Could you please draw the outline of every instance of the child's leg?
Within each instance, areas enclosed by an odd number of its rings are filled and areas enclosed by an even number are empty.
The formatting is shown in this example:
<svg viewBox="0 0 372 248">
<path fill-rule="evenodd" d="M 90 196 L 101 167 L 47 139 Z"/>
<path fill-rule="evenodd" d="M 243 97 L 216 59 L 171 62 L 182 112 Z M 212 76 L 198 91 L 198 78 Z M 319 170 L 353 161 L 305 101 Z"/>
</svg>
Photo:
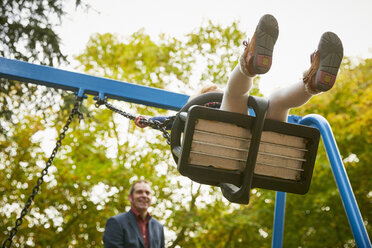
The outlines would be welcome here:
<svg viewBox="0 0 372 248">
<path fill-rule="evenodd" d="M 266 118 L 271 119 L 277 120 L 285 122 L 287 120 L 287 116 L 289 111 L 289 109 L 301 106 L 307 102 L 312 96 L 306 89 L 305 85 L 302 80 L 296 83 L 282 89 L 276 91 L 270 95 L 269 100 L 270 105 L 267 113 Z"/>
<path fill-rule="evenodd" d="M 242 73 L 239 63 L 234 69 L 230 75 L 227 86 L 225 90 L 223 98 L 220 109 L 223 110 L 240 113 L 244 114 L 248 113 L 247 101 L 248 97 L 248 93 L 252 85 L 253 78 Z"/>
<path fill-rule="evenodd" d="M 269 99 L 270 104 L 266 118 L 284 121 L 286 121 L 289 109 L 291 108 L 298 107 L 306 103 L 313 95 L 330 90 L 335 82 L 337 75 L 343 56 L 343 48 L 342 43 L 336 34 L 329 32 L 325 32 L 322 36 L 318 45 L 318 49 L 311 57 L 311 66 L 305 73 L 302 81 L 292 85 L 272 94 Z"/>
<path fill-rule="evenodd" d="M 265 15 L 260 20 L 256 28 L 254 35 L 249 43 L 245 43 L 246 48 L 239 60 L 239 64 L 235 67 L 230 76 L 224 95 L 221 106 L 222 110 L 230 111 L 244 114 L 248 114 L 247 100 L 249 93 L 248 93 L 252 85 L 252 79 L 257 74 L 263 74 L 270 70 L 272 60 L 273 48 L 278 36 L 279 31 L 278 28 L 278 24 L 275 18 L 270 15 Z"/>
</svg>

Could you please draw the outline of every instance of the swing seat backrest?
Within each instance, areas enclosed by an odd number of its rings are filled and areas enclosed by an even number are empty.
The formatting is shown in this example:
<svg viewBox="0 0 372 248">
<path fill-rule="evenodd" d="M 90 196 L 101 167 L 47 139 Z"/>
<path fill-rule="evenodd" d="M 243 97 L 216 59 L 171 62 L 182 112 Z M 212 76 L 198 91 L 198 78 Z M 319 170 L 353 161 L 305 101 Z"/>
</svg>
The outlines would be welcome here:
<svg viewBox="0 0 372 248">
<path fill-rule="evenodd" d="M 186 118 L 182 146 L 179 152 L 178 167 L 180 173 L 197 182 L 219 186 L 226 183 L 240 187 L 244 182 L 244 170 L 248 165 L 252 171 L 251 182 L 248 182 L 251 188 L 261 188 L 300 194 L 305 194 L 309 189 L 320 136 L 319 131 L 315 128 L 265 119 L 257 154 L 249 154 L 249 149 L 252 144 L 252 127 L 256 117 L 245 115 L 199 106 L 193 106 L 189 110 Z M 247 164 L 249 156 L 256 156 L 256 162 L 252 164 Z"/>
</svg>

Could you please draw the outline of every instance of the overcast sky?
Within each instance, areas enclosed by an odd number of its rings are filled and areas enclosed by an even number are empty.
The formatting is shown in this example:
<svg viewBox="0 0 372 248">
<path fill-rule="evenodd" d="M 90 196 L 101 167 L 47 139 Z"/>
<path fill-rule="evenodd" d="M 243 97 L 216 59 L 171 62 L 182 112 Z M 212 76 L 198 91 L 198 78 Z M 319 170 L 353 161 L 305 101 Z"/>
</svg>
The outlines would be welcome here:
<svg viewBox="0 0 372 248">
<path fill-rule="evenodd" d="M 233 21 L 238 21 L 242 30 L 246 30 L 248 36 L 252 36 L 257 23 L 260 17 L 268 12 L 277 18 L 279 25 L 279 37 L 274 50 L 274 57 L 272 69 L 261 78 L 262 92 L 267 94 L 272 90 L 284 84 L 292 83 L 300 79 L 303 71 L 310 66 L 310 54 L 314 51 L 323 32 L 332 31 L 339 35 L 343 43 L 345 56 L 368 58 L 372 57 L 372 0 L 306 0 L 267 0 L 263 1 L 239 0 L 112 0 L 89 0 L 92 9 L 87 13 L 80 11 L 69 11 L 70 13 L 59 30 L 63 44 L 63 51 L 70 56 L 82 52 L 91 34 L 108 32 L 124 36 L 128 36 L 143 27 L 147 33 L 156 38 L 160 32 L 179 38 L 195 29 L 205 22 L 211 20 L 216 24 L 230 25 Z"/>
</svg>

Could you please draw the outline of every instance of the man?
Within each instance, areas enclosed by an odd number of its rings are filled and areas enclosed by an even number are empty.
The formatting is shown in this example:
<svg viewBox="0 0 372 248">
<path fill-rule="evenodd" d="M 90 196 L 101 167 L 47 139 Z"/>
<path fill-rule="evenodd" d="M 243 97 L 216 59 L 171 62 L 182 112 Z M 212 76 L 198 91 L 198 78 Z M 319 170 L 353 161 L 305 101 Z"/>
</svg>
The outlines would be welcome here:
<svg viewBox="0 0 372 248">
<path fill-rule="evenodd" d="M 164 233 L 163 226 L 156 220 L 152 217 L 148 211 L 148 209 L 151 205 L 151 197 L 152 197 L 150 185 L 146 180 L 139 180 L 134 183 L 131 188 L 128 196 L 131 206 L 131 210 L 128 212 L 120 214 L 110 218 L 107 220 L 105 230 L 103 236 L 104 247 L 107 248 L 111 247 L 126 248 L 164 248 L 165 244 L 164 239 Z"/>
</svg>

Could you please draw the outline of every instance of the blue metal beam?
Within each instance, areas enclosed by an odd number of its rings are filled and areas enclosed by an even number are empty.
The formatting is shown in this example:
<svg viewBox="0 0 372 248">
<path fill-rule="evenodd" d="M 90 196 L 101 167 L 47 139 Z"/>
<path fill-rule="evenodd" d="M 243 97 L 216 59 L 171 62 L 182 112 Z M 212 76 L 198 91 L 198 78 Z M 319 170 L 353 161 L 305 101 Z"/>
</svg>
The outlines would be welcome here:
<svg viewBox="0 0 372 248">
<path fill-rule="evenodd" d="M 33 83 L 50 87 L 74 92 L 81 96 L 88 94 L 103 98 L 105 96 L 112 99 L 122 100 L 128 102 L 136 103 L 171 110 L 179 110 L 187 101 L 190 96 L 181 94 L 155 88 L 147 87 L 105 78 L 97 77 L 84 74 L 67 71 L 46 66 L 37 65 L 25 62 L 0 57 L 0 77 L 29 83 Z"/>
</svg>

